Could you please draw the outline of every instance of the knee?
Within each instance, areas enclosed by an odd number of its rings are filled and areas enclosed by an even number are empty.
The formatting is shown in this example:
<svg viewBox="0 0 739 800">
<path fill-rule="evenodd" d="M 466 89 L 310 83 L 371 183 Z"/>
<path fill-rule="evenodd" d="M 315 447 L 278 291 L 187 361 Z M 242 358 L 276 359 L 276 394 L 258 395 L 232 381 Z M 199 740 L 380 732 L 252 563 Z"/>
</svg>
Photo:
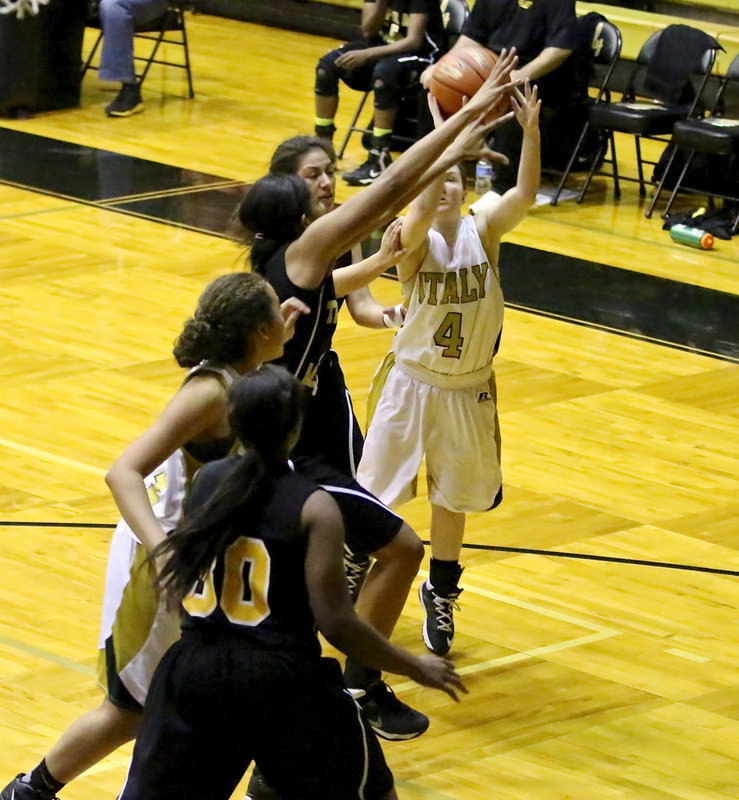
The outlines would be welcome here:
<svg viewBox="0 0 739 800">
<path fill-rule="evenodd" d="M 383 110 L 388 110 L 397 107 L 399 100 L 400 89 L 397 71 L 392 69 L 386 62 L 380 61 L 375 67 L 372 78 L 372 87 L 374 94 L 374 103 L 376 109 Z"/>
<path fill-rule="evenodd" d="M 99 711 L 103 718 L 105 727 L 118 739 L 122 742 L 129 741 L 136 737 L 142 714 L 142 712 L 125 709 L 116 705 L 107 698 L 101 704 Z"/>
<path fill-rule="evenodd" d="M 379 562 L 416 573 L 419 568 L 424 556 L 424 547 L 422 541 L 408 524 L 404 522 L 395 538 L 379 552 L 373 555 Z"/>
<path fill-rule="evenodd" d="M 335 66 L 332 52 L 322 57 L 319 61 L 316 67 L 315 78 L 315 93 L 324 96 L 335 96 L 338 92 L 338 74 Z"/>
<path fill-rule="evenodd" d="M 128 13 L 122 4 L 120 0 L 100 0 L 98 11 L 98 15 L 103 26 L 111 21 L 119 18 L 123 18 L 128 15 Z"/>
</svg>

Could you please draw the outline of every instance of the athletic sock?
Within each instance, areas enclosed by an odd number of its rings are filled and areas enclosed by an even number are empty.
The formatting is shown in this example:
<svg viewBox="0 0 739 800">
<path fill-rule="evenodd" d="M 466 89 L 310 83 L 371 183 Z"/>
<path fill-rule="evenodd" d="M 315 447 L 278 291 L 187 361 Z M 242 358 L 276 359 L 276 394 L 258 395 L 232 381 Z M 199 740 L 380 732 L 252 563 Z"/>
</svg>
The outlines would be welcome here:
<svg viewBox="0 0 739 800">
<path fill-rule="evenodd" d="M 45 758 L 35 768 L 21 779 L 24 783 L 29 783 L 33 789 L 45 798 L 53 798 L 66 784 L 55 779 L 50 772 L 46 764 Z"/>
<path fill-rule="evenodd" d="M 347 657 L 344 672 L 344 681 L 347 688 L 353 688 L 366 689 L 369 685 L 378 681 L 381 679 L 381 671 L 367 667 Z"/>
<path fill-rule="evenodd" d="M 315 133 L 318 137 L 331 140 L 336 131 L 334 123 L 334 119 L 315 117 Z"/>
<path fill-rule="evenodd" d="M 391 138 L 392 130 L 374 128 L 372 138 L 371 149 L 380 152 L 384 151 L 386 152 L 391 149 Z"/>
<path fill-rule="evenodd" d="M 458 594 L 460 590 L 458 586 L 458 582 L 463 570 L 457 560 L 442 560 L 431 557 L 429 581 L 434 592 L 440 596 L 447 597 Z"/>
</svg>

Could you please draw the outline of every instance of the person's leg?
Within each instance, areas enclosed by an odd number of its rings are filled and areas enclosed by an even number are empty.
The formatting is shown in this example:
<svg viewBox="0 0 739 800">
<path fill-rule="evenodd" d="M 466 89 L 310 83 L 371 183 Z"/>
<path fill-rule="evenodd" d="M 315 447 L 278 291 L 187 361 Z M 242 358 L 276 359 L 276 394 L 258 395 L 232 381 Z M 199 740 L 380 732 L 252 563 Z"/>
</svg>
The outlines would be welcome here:
<svg viewBox="0 0 739 800">
<path fill-rule="evenodd" d="M 51 774 L 61 782 L 67 783 L 127 742 L 135 739 L 142 712 L 118 707 L 106 698 L 98 708 L 88 712 L 73 723 L 62 735 L 46 756 L 46 763 Z"/>
<path fill-rule="evenodd" d="M 383 548 L 372 553 L 375 561 L 368 575 L 356 604 L 357 613 L 388 639 L 391 635 L 403 608 L 414 579 L 418 572 L 424 553 L 423 544 L 417 535 L 405 521 L 396 536 Z"/>
<path fill-rule="evenodd" d="M 103 35 L 103 43 L 99 75 L 102 80 L 120 82 L 122 86 L 118 96 L 106 109 L 108 116 L 128 116 L 143 109 L 139 87 L 136 80 L 133 41 L 135 25 L 155 19 L 167 10 L 167 0 L 101 0 L 99 11 Z"/>
<path fill-rule="evenodd" d="M 426 614 L 422 631 L 425 644 L 434 653 L 444 655 L 450 651 L 454 637 L 454 627 L 453 612 L 461 590 L 458 583 L 463 570 L 459 562 L 465 524 L 465 513 L 452 511 L 431 502 L 431 554 L 429 579 L 419 588 L 419 595 Z"/>
<path fill-rule="evenodd" d="M 254 759 L 274 795 L 283 800 L 326 800 L 330 798 L 363 797 L 374 800 L 392 798 L 393 778 L 376 737 L 357 705 L 345 690 L 338 661 L 322 658 L 319 663 L 301 660 L 295 662 L 294 679 L 289 679 L 286 670 L 281 689 L 272 677 L 258 702 L 266 714 L 254 739 Z M 278 681 L 280 674 L 280 655 L 276 654 L 273 660 Z M 267 706 L 267 697 L 271 691 L 274 695 Z"/>
<path fill-rule="evenodd" d="M 315 134 L 331 141 L 336 130 L 334 122 L 339 102 L 339 79 L 344 80 L 350 87 L 358 90 L 365 91 L 369 88 L 371 76 L 371 67 L 358 69 L 350 74 L 336 65 L 335 61 L 345 53 L 354 50 L 366 49 L 369 45 L 364 41 L 353 41 L 323 55 L 316 66 L 315 83 Z"/>
<path fill-rule="evenodd" d="M 405 70 L 399 56 L 390 56 L 375 63 L 372 75 L 372 87 L 374 94 L 374 122 L 370 149 L 366 162 L 353 171 L 344 175 L 344 180 L 351 185 L 367 185 L 373 182 L 391 162 L 390 154 L 392 133 L 399 102 L 401 78 Z"/>
<path fill-rule="evenodd" d="M 99 707 L 88 712 L 74 722 L 62 735 L 43 760 L 28 773 L 17 779 L 5 789 L 0 797 L 12 797 L 12 789 L 16 788 L 16 797 L 41 800 L 54 797 L 61 788 L 125 743 L 135 738 L 142 712 L 117 706 L 106 698 Z M 26 785 L 19 787 L 18 782 Z"/>
<path fill-rule="evenodd" d="M 382 59 L 375 64 L 372 76 L 372 86 L 374 94 L 374 124 L 368 160 L 356 170 L 345 175 L 344 179 L 351 185 L 366 185 L 374 181 L 391 162 L 390 153 L 393 130 L 404 90 L 417 83 L 422 70 L 429 65 L 429 61 L 412 54 L 403 54 Z"/>
<path fill-rule="evenodd" d="M 444 656 L 451 648 L 455 633 L 453 613 L 462 590 L 458 584 L 463 570 L 459 562 L 465 527 L 465 512 L 489 510 L 499 502 L 501 475 L 494 385 L 492 381 L 470 389 L 438 389 L 433 392 L 433 403 L 429 404 L 429 429 L 427 439 L 427 473 L 431 511 L 431 555 L 429 579 L 422 584 L 419 593 L 426 615 L 422 630 L 424 642 L 431 651 Z M 448 437 L 447 430 L 455 430 L 455 437 Z"/>
<path fill-rule="evenodd" d="M 397 534 L 382 548 L 372 552 L 374 562 L 362 587 L 356 602 L 357 613 L 386 637 L 390 637 L 398 620 L 423 557 L 424 550 L 422 542 L 408 524 L 403 522 Z M 355 693 L 368 721 L 378 736 L 390 740 L 404 740 L 417 737 L 427 730 L 430 721 L 426 716 L 399 700 L 382 678 L 381 673 L 347 657 L 344 675 L 346 684 Z"/>
</svg>

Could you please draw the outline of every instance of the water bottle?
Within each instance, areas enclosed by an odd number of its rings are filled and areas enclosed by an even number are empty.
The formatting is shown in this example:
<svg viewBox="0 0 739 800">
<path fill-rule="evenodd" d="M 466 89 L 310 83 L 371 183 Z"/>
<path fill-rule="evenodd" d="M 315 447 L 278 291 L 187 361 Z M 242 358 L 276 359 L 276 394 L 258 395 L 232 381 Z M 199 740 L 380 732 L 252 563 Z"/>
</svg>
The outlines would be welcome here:
<svg viewBox="0 0 739 800">
<path fill-rule="evenodd" d="M 493 165 L 491 161 L 486 159 L 481 159 L 476 163 L 475 174 L 475 191 L 480 197 L 492 189 L 493 169 Z"/>
<path fill-rule="evenodd" d="M 675 224 L 670 229 L 670 235 L 673 240 L 686 245 L 705 250 L 712 249 L 714 244 L 714 235 L 701 229 L 682 224 Z"/>
</svg>

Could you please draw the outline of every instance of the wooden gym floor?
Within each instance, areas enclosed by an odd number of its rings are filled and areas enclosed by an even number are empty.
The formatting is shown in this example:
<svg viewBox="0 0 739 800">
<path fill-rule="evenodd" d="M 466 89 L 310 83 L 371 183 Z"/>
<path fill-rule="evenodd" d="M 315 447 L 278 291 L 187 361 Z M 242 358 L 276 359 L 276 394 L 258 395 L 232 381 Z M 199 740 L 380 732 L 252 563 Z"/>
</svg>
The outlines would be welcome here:
<svg viewBox="0 0 739 800">
<path fill-rule="evenodd" d="M 739 787 L 739 638 L 735 622 L 739 593 L 737 473 L 739 466 L 739 246 L 735 239 L 705 253 L 672 243 L 658 219 L 646 220 L 633 184 L 615 204 L 611 186 L 600 179 L 583 205 L 539 206 L 510 237 L 501 264 L 509 307 L 498 366 L 506 500 L 495 513 L 470 516 L 455 659 L 471 691 L 460 705 L 395 678 L 400 697 L 431 715 L 431 731 L 416 741 L 384 746 L 402 797 L 435 800 L 616 800 L 728 800 Z M 312 127 L 313 64 L 334 42 L 200 15 L 189 19 L 197 97 L 188 102 L 181 72 L 154 68 L 144 89 L 147 111 L 131 119 L 109 120 L 101 112 L 112 91 L 88 76 L 80 109 L 0 123 L 0 320 L 0 451 L 3 467 L 0 483 L 0 599 L 0 784 L 36 764 L 65 726 L 100 699 L 92 677 L 108 538 L 117 513 L 102 480 L 106 467 L 159 412 L 181 379 L 171 357 L 171 344 L 207 280 L 240 266 L 241 254 L 220 234 L 243 184 L 261 175 L 276 142 Z M 391 343 L 391 332 L 363 332 L 343 317 L 337 343 L 361 418 L 371 374 Z M 85 800 L 116 796 L 131 752 L 125 747 L 63 791 L 63 796 Z M 420 610 L 413 594 L 398 628 L 397 640 L 420 653 Z M 428 510 L 422 496 L 402 512 L 426 539 Z M 397 303 L 398 284 L 381 278 L 373 288 L 378 299 Z M 357 100 L 345 91 L 340 130 Z M 362 151 L 354 140 L 344 165 L 357 165 Z"/>
</svg>

